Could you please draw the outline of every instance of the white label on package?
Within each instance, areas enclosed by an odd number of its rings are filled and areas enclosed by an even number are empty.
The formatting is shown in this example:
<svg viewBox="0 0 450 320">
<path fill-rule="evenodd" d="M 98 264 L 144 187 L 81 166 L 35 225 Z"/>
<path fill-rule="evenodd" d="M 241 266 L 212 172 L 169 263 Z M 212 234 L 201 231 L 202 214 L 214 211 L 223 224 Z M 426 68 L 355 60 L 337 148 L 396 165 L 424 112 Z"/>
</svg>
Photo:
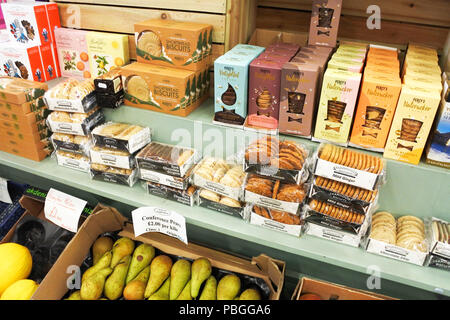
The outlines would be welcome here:
<svg viewBox="0 0 450 320">
<path fill-rule="evenodd" d="M 326 161 L 322 159 L 317 160 L 316 168 L 314 173 L 315 175 L 334 180 L 362 188 L 370 190 L 374 190 L 377 182 L 378 175 L 373 173 L 368 172 L 340 165 L 332 162 Z"/>
<path fill-rule="evenodd" d="M 91 159 L 92 163 L 95 163 L 104 165 L 108 166 L 112 166 L 125 169 L 131 169 L 130 162 L 130 156 L 127 156 L 115 155 L 104 153 L 91 149 L 90 152 Z"/>
<path fill-rule="evenodd" d="M 86 201 L 72 196 L 59 191 L 55 189 L 51 188 L 48 193 L 45 200 L 44 210 L 45 216 L 48 220 L 61 227 L 72 232 L 77 232 L 78 228 L 78 223 L 82 212 L 87 203 Z"/>
<path fill-rule="evenodd" d="M 418 252 L 411 250 L 405 249 L 394 245 L 390 245 L 381 241 L 373 239 L 369 239 L 369 242 L 366 250 L 369 252 L 392 258 L 398 260 L 422 266 L 424 264 L 427 253 Z"/>
<path fill-rule="evenodd" d="M 131 154 L 145 146 L 149 143 L 151 142 L 151 133 L 150 128 L 147 127 L 142 130 L 141 130 L 136 134 L 131 137 L 128 141 L 128 150 L 130 154 Z"/>
<path fill-rule="evenodd" d="M 137 237 L 145 233 L 152 232 L 159 232 L 175 238 L 187 244 L 188 244 L 185 218 L 181 215 L 175 212 L 155 207 L 142 207 L 132 211 L 132 217 L 135 236 Z"/>
<path fill-rule="evenodd" d="M 50 98 L 46 95 L 45 99 L 48 106 L 49 110 L 55 111 L 74 112 L 81 113 L 85 113 L 85 111 L 81 100 L 74 100 L 62 99 Z"/>
<path fill-rule="evenodd" d="M 177 189 L 184 190 L 185 188 L 185 184 L 182 178 L 178 177 L 176 177 L 161 173 L 155 171 L 143 169 L 139 169 L 140 175 L 140 179 L 144 180 L 172 187 Z"/>
<path fill-rule="evenodd" d="M 193 176 L 193 183 L 195 186 L 207 189 L 219 194 L 236 200 L 240 200 L 241 196 L 241 188 L 235 188 L 221 184 L 220 183 L 211 181 L 206 179 L 199 175 L 195 174 Z"/>
<path fill-rule="evenodd" d="M 90 164 L 88 161 L 80 159 L 81 160 L 69 158 L 58 154 L 56 155 L 58 164 L 65 167 L 77 170 L 84 172 L 89 172 L 90 168 Z"/>
<path fill-rule="evenodd" d="M 285 224 L 269 219 L 263 217 L 257 214 L 252 212 L 250 217 L 250 223 L 256 225 L 262 226 L 266 228 L 282 232 L 296 236 L 299 236 L 301 231 L 301 225 L 293 225 Z"/>
<path fill-rule="evenodd" d="M 325 239 L 331 240 L 336 242 L 343 243 L 350 246 L 357 247 L 360 245 L 361 237 L 357 235 L 352 235 L 348 233 L 330 229 L 313 223 L 308 223 L 306 229 L 306 234 L 312 235 L 318 237 Z"/>
<path fill-rule="evenodd" d="M 300 205 L 299 203 L 283 201 L 266 197 L 249 191 L 245 191 L 245 202 L 254 204 L 254 205 L 266 207 L 272 209 L 289 212 L 289 213 L 296 214 L 298 210 Z"/>
<path fill-rule="evenodd" d="M 0 178 L 0 202 L 2 202 L 10 204 L 12 203 L 7 186 L 7 180 L 3 178 Z"/>
</svg>

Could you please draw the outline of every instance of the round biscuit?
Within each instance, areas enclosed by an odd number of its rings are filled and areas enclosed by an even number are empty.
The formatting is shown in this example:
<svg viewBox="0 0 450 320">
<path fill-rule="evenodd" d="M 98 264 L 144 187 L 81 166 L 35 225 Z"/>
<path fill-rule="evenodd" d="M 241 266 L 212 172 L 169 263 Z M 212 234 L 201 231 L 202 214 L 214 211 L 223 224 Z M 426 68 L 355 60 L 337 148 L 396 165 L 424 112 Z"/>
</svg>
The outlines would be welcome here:
<svg viewBox="0 0 450 320">
<path fill-rule="evenodd" d="M 390 228 L 395 232 L 396 232 L 396 226 L 392 222 L 388 220 L 382 219 L 383 220 L 372 221 L 372 225 L 371 223 L 372 229 L 375 229 L 379 227 L 383 227 Z"/>
<path fill-rule="evenodd" d="M 347 149 L 345 149 L 342 154 L 339 162 L 340 165 L 344 165 L 345 161 L 346 163 L 347 157 Z"/>
<path fill-rule="evenodd" d="M 406 215 L 401 217 L 397 220 L 399 224 L 403 223 L 405 221 L 412 220 L 416 221 L 421 224 L 423 224 L 423 221 L 419 218 L 414 216 L 408 215 Z"/>
<path fill-rule="evenodd" d="M 341 218 L 343 221 L 347 221 L 348 218 L 351 212 L 347 210 L 345 210 Z"/>
<path fill-rule="evenodd" d="M 324 160 L 327 161 L 328 161 L 331 154 L 331 146 L 328 144 L 326 144 L 320 149 L 319 154 L 319 158 Z"/>
<path fill-rule="evenodd" d="M 397 230 L 397 237 L 399 237 L 399 238 L 404 235 L 411 234 L 411 235 L 413 234 L 423 238 L 425 237 L 425 235 L 421 230 L 414 228 L 407 228 L 405 229 Z"/>
<path fill-rule="evenodd" d="M 338 184 L 338 187 L 336 191 L 337 193 L 342 194 L 342 190 L 343 190 L 346 184 L 341 182 Z"/>
<path fill-rule="evenodd" d="M 331 212 L 330 211 L 330 216 L 332 216 L 336 213 L 337 207 L 335 206 L 333 206 Z"/>
<path fill-rule="evenodd" d="M 386 211 L 380 211 L 378 212 L 377 212 L 373 215 L 372 219 L 373 221 L 380 217 L 384 216 L 388 217 L 391 221 L 393 221 L 394 224 L 396 220 L 395 219 L 392 214 Z"/>
<path fill-rule="evenodd" d="M 309 203 L 309 207 L 313 210 L 317 210 L 316 209 L 318 205 L 318 201 L 316 199 L 312 199 Z"/>
<path fill-rule="evenodd" d="M 415 228 L 423 233 L 425 232 L 425 229 L 423 224 L 420 224 L 415 221 L 406 221 L 408 222 L 398 223 L 397 224 L 397 229 L 400 230 L 410 228 Z"/>
<path fill-rule="evenodd" d="M 355 195 L 358 189 L 357 187 L 353 187 L 352 191 L 351 189 L 348 195 L 349 197 L 354 198 L 355 198 Z"/>
</svg>

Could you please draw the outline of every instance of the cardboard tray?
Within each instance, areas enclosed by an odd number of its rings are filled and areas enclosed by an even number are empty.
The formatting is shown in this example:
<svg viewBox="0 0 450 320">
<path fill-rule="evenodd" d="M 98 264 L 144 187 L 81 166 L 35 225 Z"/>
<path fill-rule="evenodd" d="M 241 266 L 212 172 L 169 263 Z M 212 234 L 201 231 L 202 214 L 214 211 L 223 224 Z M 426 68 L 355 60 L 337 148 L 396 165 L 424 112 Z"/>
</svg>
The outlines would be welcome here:
<svg viewBox="0 0 450 320">
<path fill-rule="evenodd" d="M 270 289 L 270 300 L 279 300 L 284 284 L 285 262 L 273 259 L 263 254 L 254 258 L 250 261 L 198 245 L 191 243 L 187 245 L 174 238 L 158 233 L 148 233 L 135 238 L 132 224 L 114 208 L 99 204 L 92 213 L 81 226 L 75 236 L 69 243 L 33 296 L 32 300 L 58 300 L 64 297 L 68 290 L 66 280 L 71 275 L 66 273 L 69 266 L 80 266 L 89 254 L 92 245 L 98 236 L 104 233 L 120 231 L 118 235 L 149 244 L 169 255 L 181 256 L 190 259 L 205 257 L 211 261 L 213 267 L 263 279 Z"/>
</svg>

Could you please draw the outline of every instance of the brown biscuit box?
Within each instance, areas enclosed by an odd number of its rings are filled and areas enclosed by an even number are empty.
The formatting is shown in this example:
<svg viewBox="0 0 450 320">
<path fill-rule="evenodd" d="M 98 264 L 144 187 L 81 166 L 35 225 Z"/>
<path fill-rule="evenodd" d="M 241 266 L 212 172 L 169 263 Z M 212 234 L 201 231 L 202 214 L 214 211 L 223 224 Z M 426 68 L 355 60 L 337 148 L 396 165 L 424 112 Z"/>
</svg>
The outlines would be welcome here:
<svg viewBox="0 0 450 320">
<path fill-rule="evenodd" d="M 147 63 L 170 67 L 180 68 L 194 71 L 201 70 L 209 66 L 211 60 L 212 50 L 212 25 L 206 24 L 157 19 L 152 19 L 135 24 L 135 33 L 137 61 Z"/>
<path fill-rule="evenodd" d="M 20 114 L 25 114 L 38 111 L 46 107 L 43 97 L 41 97 L 34 100 L 20 104 L 16 104 L 6 101 L 4 101 L 0 100 L 0 112 L 6 111 L 7 112 Z"/>
<path fill-rule="evenodd" d="M 181 116 L 186 116 L 201 104 L 206 98 L 206 94 L 200 97 L 197 93 L 198 89 L 197 82 L 197 74 L 193 71 L 164 67 L 136 62 L 122 68 L 122 77 L 125 93 L 125 104 L 131 106 Z"/>
<path fill-rule="evenodd" d="M 27 102 L 30 102 L 44 95 L 45 91 L 49 90 L 48 89 L 48 85 L 45 83 L 36 82 L 17 78 L 4 77 L 0 77 L 0 100 L 9 102 L 15 104 L 23 104 Z"/>
<path fill-rule="evenodd" d="M 342 0 L 313 0 L 312 11 L 308 44 L 313 45 L 336 47 L 337 36 L 342 6 Z"/>
<path fill-rule="evenodd" d="M 280 133 L 308 136 L 312 135 L 312 127 L 315 110 L 316 95 L 320 70 L 318 66 L 310 63 L 287 63 L 283 65 L 281 80 L 280 102 L 279 125 L 279 129 Z"/>
</svg>

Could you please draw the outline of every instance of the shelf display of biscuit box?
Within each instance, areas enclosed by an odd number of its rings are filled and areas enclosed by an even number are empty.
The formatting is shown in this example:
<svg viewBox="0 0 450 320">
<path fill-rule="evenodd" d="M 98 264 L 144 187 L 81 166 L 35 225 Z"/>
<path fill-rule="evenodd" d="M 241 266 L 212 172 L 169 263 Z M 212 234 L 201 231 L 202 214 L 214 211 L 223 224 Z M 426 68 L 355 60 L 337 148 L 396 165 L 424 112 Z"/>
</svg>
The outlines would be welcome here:
<svg viewBox="0 0 450 320">
<path fill-rule="evenodd" d="M 198 205 L 218 212 L 226 214 L 243 219 L 244 221 L 248 221 L 250 212 L 250 207 L 244 203 L 240 201 L 234 199 L 214 192 L 208 189 L 200 189 L 197 194 L 198 195 L 197 202 Z"/>
<path fill-rule="evenodd" d="M 249 222 L 252 224 L 262 226 L 262 227 L 293 235 L 298 237 L 301 235 L 303 223 L 300 216 L 290 213 L 271 209 L 267 209 L 263 207 L 256 206 L 252 206 L 251 209 Z"/>
<path fill-rule="evenodd" d="M 215 276 L 218 284 L 224 274 L 234 274 L 240 279 L 241 289 L 231 299 L 239 295 L 252 283 L 261 289 L 261 299 L 279 300 L 284 283 L 285 262 L 273 259 L 265 255 L 254 257 L 251 261 L 191 243 L 182 245 L 178 240 L 159 233 L 147 233 L 138 237 L 134 235 L 133 225 L 114 208 L 98 205 L 94 211 L 85 221 L 72 240 L 67 246 L 54 266 L 50 271 L 33 296 L 33 300 L 55 300 L 67 298 L 71 293 L 67 287 L 67 276 L 66 272 L 68 265 L 77 265 L 83 268 L 83 264 L 90 255 L 91 248 L 97 238 L 113 233 L 118 238 L 127 238 L 133 242 L 133 248 L 142 243 L 152 246 L 155 250 L 155 256 L 167 256 L 159 259 L 171 260 L 175 257 L 181 257 L 189 261 L 193 261 L 200 257 L 204 257 L 210 262 L 212 269 L 211 274 Z M 96 292 L 96 299 L 102 297 L 102 292 Z"/>
<path fill-rule="evenodd" d="M 443 269 L 450 270 L 450 223 L 441 219 L 433 217 L 425 221 L 427 230 L 429 231 L 430 249 L 430 257 L 427 263 L 428 266 L 439 267 Z"/>
<path fill-rule="evenodd" d="M 96 108 L 87 113 L 71 113 L 59 111 L 55 111 L 50 114 L 47 119 L 47 125 L 52 132 L 57 133 L 69 134 L 76 135 L 87 136 L 91 133 L 93 129 L 101 124 L 105 121 L 105 117 L 100 108 Z"/>
<path fill-rule="evenodd" d="M 82 154 L 69 152 L 60 150 L 55 150 L 54 157 L 56 158 L 58 165 L 72 169 L 88 173 L 90 170 L 90 159 L 86 156 Z"/>
<path fill-rule="evenodd" d="M 124 89 L 122 79 L 120 72 L 120 68 L 116 68 L 111 70 L 107 73 L 95 79 L 94 80 L 95 90 L 97 98 L 97 103 L 99 107 L 106 108 L 112 108 L 114 109 L 120 107 L 124 102 Z"/>
<path fill-rule="evenodd" d="M 135 168 L 135 160 L 134 155 L 127 153 L 129 152 L 114 149 L 104 148 L 95 146 L 90 149 L 90 158 L 92 162 L 97 164 L 116 167 L 116 168 L 127 169 L 131 169 Z"/>
<path fill-rule="evenodd" d="M 59 150 L 69 152 L 75 154 L 79 154 L 89 156 L 89 152 L 92 147 L 92 140 L 90 137 L 58 133 L 54 133 L 50 138 L 53 144 L 55 150 Z"/>
<path fill-rule="evenodd" d="M 128 186 L 132 187 L 136 183 L 138 179 L 138 171 L 136 168 L 132 169 L 125 169 L 104 165 L 94 163 L 90 163 L 90 175 L 92 179 L 102 181 L 114 183 Z"/>
<path fill-rule="evenodd" d="M 188 186 L 185 190 L 169 186 L 151 182 L 146 181 L 148 182 L 144 182 L 144 187 L 147 193 L 154 196 L 174 201 L 193 207 L 196 201 L 195 193 L 197 189 L 195 186 Z"/>
<path fill-rule="evenodd" d="M 97 106 L 96 94 L 93 81 L 89 79 L 81 81 L 74 79 L 69 79 L 55 86 L 51 89 L 47 91 L 44 97 L 45 102 L 49 109 L 53 111 L 60 111 L 80 113 L 88 113 Z"/>
</svg>

